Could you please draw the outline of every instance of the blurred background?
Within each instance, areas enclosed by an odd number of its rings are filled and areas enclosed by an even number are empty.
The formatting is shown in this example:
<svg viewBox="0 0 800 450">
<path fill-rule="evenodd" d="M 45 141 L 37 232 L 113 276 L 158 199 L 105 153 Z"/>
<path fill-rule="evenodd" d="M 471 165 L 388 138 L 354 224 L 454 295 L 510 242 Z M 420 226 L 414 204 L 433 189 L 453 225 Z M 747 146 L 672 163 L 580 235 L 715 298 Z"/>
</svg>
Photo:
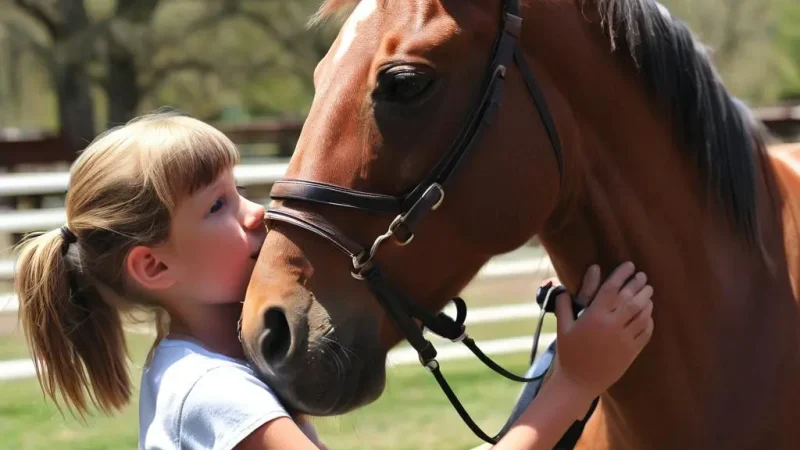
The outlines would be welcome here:
<svg viewBox="0 0 800 450">
<path fill-rule="evenodd" d="M 81 422 L 45 401 L 36 383 L 17 318 L 17 305 L 11 290 L 14 261 L 12 247 L 25 233 L 58 227 L 64 222 L 63 202 L 69 164 L 92 137 L 135 116 L 168 105 L 216 125 L 240 145 L 243 161 L 236 174 L 253 199 L 267 203 L 270 184 L 283 174 L 313 97 L 312 72 L 338 31 L 338 21 L 309 29 L 306 24 L 322 0 L 0 0 L 0 449 L 77 449 L 136 448 L 137 419 L 135 402 L 120 415 L 109 419 L 97 414 Z M 713 52 L 715 63 L 730 90 L 750 105 L 776 141 L 800 140 L 800 0 L 663 0 L 668 9 L 684 20 Z M 387 393 L 376 403 L 345 417 L 315 421 L 325 442 L 333 449 L 354 448 L 390 449 L 469 448 L 479 444 L 459 419 L 426 371 L 420 369 L 406 346 L 392 353 Z M 473 305 L 471 333 L 505 364 L 520 372 L 526 367 L 537 312 L 532 303 L 536 285 L 554 274 L 543 251 L 535 243 L 491 262 L 464 293 Z M 504 422 L 520 386 L 504 381 L 453 349 L 442 368 L 481 426 L 496 428 Z M 131 365 L 136 379 L 152 337 L 149 329 L 130 326 Z"/>
</svg>

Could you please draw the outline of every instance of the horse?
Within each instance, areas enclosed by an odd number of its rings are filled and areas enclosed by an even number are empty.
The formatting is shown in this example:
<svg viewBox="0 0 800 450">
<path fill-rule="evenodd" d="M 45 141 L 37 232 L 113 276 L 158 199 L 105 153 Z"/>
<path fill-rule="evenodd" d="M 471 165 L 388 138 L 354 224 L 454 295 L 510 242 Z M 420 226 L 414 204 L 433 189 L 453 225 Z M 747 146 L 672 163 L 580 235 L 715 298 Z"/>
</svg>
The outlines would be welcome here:
<svg viewBox="0 0 800 450">
<path fill-rule="evenodd" d="M 239 333 L 248 359 L 289 408 L 312 415 L 339 415 L 374 401 L 384 391 L 386 352 L 405 338 L 420 354 L 421 362 L 439 378 L 435 352 L 420 331 L 423 327 L 462 341 L 464 302 L 456 297 L 491 257 L 520 247 L 536 235 L 549 255 L 558 278 L 570 292 L 577 292 L 585 268 L 597 262 L 606 276 L 620 262 L 631 259 L 655 287 L 653 338 L 623 377 L 602 395 L 574 447 L 580 449 L 757 449 L 800 449 L 800 317 L 798 313 L 800 212 L 800 146 L 770 153 L 761 128 L 745 104 L 727 91 L 706 49 L 681 20 L 653 0 L 526 0 L 520 5 L 517 0 L 326 0 L 315 20 L 350 14 L 314 74 L 315 97 L 284 179 L 274 185 L 266 222 L 269 230 L 245 295 Z M 460 313 L 455 321 L 436 314 L 455 296 Z"/>
</svg>

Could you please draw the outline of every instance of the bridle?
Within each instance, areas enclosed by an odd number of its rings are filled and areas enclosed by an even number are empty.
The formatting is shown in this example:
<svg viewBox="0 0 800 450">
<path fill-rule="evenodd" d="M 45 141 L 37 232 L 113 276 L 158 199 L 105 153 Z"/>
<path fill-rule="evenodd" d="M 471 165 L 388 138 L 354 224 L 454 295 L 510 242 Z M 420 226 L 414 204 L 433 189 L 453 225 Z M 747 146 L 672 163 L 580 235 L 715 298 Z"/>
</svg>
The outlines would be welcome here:
<svg viewBox="0 0 800 450">
<path fill-rule="evenodd" d="M 408 245 L 413 239 L 416 226 L 428 212 L 436 210 L 444 201 L 447 182 L 462 160 L 475 148 L 479 135 L 493 123 L 500 108 L 507 69 L 514 61 L 520 71 L 551 142 L 558 164 L 560 178 L 563 184 L 564 163 L 561 146 L 554 122 L 542 93 L 518 43 L 522 22 L 518 0 L 504 0 L 499 33 L 483 84 L 483 94 L 468 120 L 466 125 L 444 157 L 440 160 L 428 176 L 406 195 L 399 197 L 357 191 L 325 183 L 293 179 L 280 180 L 274 184 L 270 195 L 272 199 L 298 201 L 330 205 L 377 213 L 396 214 L 386 232 L 376 238 L 371 247 L 364 247 L 351 239 L 319 214 L 281 206 L 268 209 L 264 219 L 297 226 L 325 239 L 351 259 L 353 277 L 366 282 L 371 292 L 404 334 L 411 345 L 418 353 L 421 364 L 431 372 L 448 398 L 463 420 L 478 437 L 489 443 L 496 443 L 511 425 L 507 425 L 496 436 L 490 437 L 476 425 L 457 398 L 440 371 L 436 349 L 413 320 L 418 319 L 425 328 L 444 338 L 463 343 L 487 366 L 508 379 L 520 382 L 531 382 L 541 380 L 542 376 L 527 378 L 511 374 L 486 356 L 466 333 L 466 303 L 460 298 L 453 299 L 457 312 L 456 320 L 442 313 L 434 315 L 420 308 L 391 285 L 374 261 L 375 255 L 382 245 L 393 237 L 400 246 Z M 541 319 L 536 331 L 534 349 L 535 353 L 542 324 Z M 547 291 L 545 302 L 556 293 L 554 288 Z"/>
</svg>

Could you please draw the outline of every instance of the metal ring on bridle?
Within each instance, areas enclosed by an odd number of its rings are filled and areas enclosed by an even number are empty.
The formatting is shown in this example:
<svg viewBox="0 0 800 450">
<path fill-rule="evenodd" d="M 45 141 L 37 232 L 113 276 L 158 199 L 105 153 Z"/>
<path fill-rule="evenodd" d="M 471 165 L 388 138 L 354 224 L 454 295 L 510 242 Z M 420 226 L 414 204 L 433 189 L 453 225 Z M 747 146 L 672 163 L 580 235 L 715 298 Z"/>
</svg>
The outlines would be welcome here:
<svg viewBox="0 0 800 450">
<path fill-rule="evenodd" d="M 395 218 L 390 225 L 386 234 L 394 235 L 396 237 L 395 233 L 399 226 L 405 222 L 405 218 L 402 214 L 395 217 Z M 415 235 L 414 233 L 410 233 L 409 237 L 405 240 L 396 239 L 397 244 L 400 246 L 405 246 L 409 244 L 414 239 Z M 382 236 L 377 239 L 379 239 L 384 236 Z"/>
<path fill-rule="evenodd" d="M 377 238 L 372 245 L 368 253 L 365 252 L 357 256 L 353 257 L 353 268 L 356 270 L 361 270 L 372 261 L 378 249 L 382 243 L 393 236 L 393 232 L 390 230 L 385 233 Z"/>
<path fill-rule="evenodd" d="M 438 209 L 442 204 L 444 200 L 445 196 L 445 192 L 441 185 L 437 183 L 433 183 L 427 190 L 434 189 L 434 188 L 438 190 L 440 195 L 438 200 L 431 208 L 432 212 Z"/>
</svg>

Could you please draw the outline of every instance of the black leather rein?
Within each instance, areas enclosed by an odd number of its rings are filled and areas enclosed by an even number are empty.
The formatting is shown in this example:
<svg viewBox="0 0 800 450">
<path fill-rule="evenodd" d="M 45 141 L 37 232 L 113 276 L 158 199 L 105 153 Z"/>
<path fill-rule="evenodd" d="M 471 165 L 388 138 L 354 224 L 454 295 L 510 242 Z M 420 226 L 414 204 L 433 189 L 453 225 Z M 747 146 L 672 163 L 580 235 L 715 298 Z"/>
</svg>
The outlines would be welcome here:
<svg viewBox="0 0 800 450">
<path fill-rule="evenodd" d="M 556 128 L 542 93 L 518 43 L 522 22 L 518 0 L 504 0 L 499 34 L 495 44 L 493 56 L 483 83 L 483 94 L 464 127 L 450 149 L 426 178 L 403 197 L 398 197 L 362 192 L 324 183 L 286 178 L 275 183 L 270 195 L 272 199 L 297 201 L 337 206 L 376 213 L 397 214 L 386 232 L 375 239 L 371 246 L 365 247 L 354 241 L 319 214 L 282 206 L 271 208 L 266 212 L 266 220 L 280 222 L 304 229 L 327 240 L 350 259 L 354 277 L 367 283 L 371 292 L 404 334 L 419 356 L 421 362 L 433 375 L 452 404 L 464 421 L 477 436 L 489 443 L 496 443 L 509 427 L 510 423 L 494 437 L 490 437 L 477 426 L 461 404 L 440 371 L 436 349 L 413 320 L 418 319 L 427 329 L 444 338 L 463 343 L 486 365 L 505 377 L 518 382 L 536 381 L 542 377 L 525 378 L 510 373 L 495 363 L 480 350 L 465 331 L 466 303 L 460 298 L 453 299 L 457 309 L 455 320 L 443 313 L 434 315 L 417 306 L 405 295 L 391 285 L 374 261 L 375 256 L 382 244 L 391 239 L 400 245 L 407 245 L 413 240 L 416 226 L 428 213 L 437 209 L 444 200 L 447 181 L 460 163 L 474 148 L 481 132 L 491 126 L 501 105 L 506 74 L 509 66 L 516 62 L 550 139 L 558 164 L 560 177 L 563 181 L 563 156 Z M 535 334 L 538 343 L 539 328 Z"/>
</svg>

